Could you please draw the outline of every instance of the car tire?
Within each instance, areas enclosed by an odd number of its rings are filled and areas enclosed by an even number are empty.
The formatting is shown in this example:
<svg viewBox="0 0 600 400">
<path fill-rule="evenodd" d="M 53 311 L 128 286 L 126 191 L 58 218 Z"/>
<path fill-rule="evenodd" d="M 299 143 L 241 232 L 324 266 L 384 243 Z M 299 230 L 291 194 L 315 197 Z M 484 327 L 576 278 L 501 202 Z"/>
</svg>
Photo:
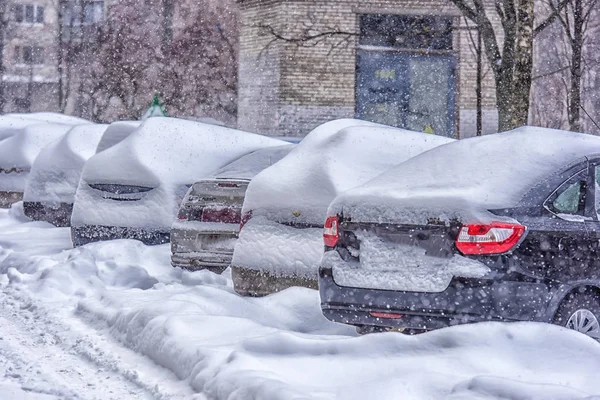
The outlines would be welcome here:
<svg viewBox="0 0 600 400">
<path fill-rule="evenodd" d="M 599 341 L 600 341 L 600 293 L 592 291 L 585 291 L 581 292 L 577 291 L 568 295 L 561 303 L 555 315 L 553 323 L 579 332 L 587 335 Z"/>
</svg>

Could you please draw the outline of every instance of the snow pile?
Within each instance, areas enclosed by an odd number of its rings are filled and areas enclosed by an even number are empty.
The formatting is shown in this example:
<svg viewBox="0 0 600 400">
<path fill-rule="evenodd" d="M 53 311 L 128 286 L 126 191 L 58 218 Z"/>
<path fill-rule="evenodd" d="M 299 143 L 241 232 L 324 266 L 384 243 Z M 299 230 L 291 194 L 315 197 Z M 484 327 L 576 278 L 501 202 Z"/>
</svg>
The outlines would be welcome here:
<svg viewBox="0 0 600 400">
<path fill-rule="evenodd" d="M 224 127 L 171 118 L 154 117 L 147 120 L 121 142 L 95 155 L 86 162 L 77 193 L 71 222 L 73 226 L 93 225 L 112 226 L 169 230 L 175 218 L 179 205 L 190 185 L 200 178 L 206 177 L 243 155 L 262 148 L 280 146 L 285 142 L 263 136 L 244 132 Z M 151 188 L 136 201 L 116 201 L 103 197 L 100 192 L 91 188 L 87 184 L 111 184 L 140 186 Z"/>
<path fill-rule="evenodd" d="M 339 194 L 369 180 L 386 170 L 414 156 L 432 148 L 453 141 L 448 138 L 393 128 L 355 120 L 340 120 L 325 124 L 315 129 L 287 156 L 255 177 L 248 187 L 243 209 L 244 213 L 252 212 L 252 217 L 243 228 L 234 252 L 233 265 L 241 268 L 265 270 L 276 275 L 315 277 L 322 253 L 322 228 L 330 202 Z M 258 248 L 265 251 L 258 257 L 256 252 Z M 303 227 L 298 229 L 294 225 Z"/>
<path fill-rule="evenodd" d="M 439 147 L 414 158 L 382 174 L 371 181 L 340 196 L 333 201 L 329 210 L 330 216 L 340 213 L 358 220 L 368 222 L 402 221 L 406 223 L 425 224 L 427 219 L 433 216 L 447 221 L 453 218 L 474 220 L 484 222 L 492 217 L 486 210 L 514 207 L 526 193 L 550 175 L 591 154 L 600 153 L 600 138 L 592 135 L 534 127 L 524 127 L 512 131 L 458 141 Z"/>
<path fill-rule="evenodd" d="M 168 246 L 147 247 L 138 242 L 125 240 L 91 244 L 74 250 L 69 248 L 68 228 L 50 228 L 50 224 L 24 221 L 17 204 L 14 210 L 0 210 L 0 284 L 3 293 L 15 293 L 14 306 L 21 314 L 35 308 L 46 314 L 45 318 L 75 335 L 83 322 L 90 328 L 84 339 L 101 348 L 115 338 L 121 345 L 111 350 L 117 360 L 109 367 L 119 371 L 119 363 L 131 350 L 147 357 L 146 365 L 137 365 L 139 371 L 158 365 L 173 372 L 174 376 L 211 399 L 286 399 L 409 399 L 582 399 L 599 394 L 600 344 L 581 334 L 551 325 L 531 323 L 488 323 L 453 327 L 416 336 L 387 333 L 356 337 L 351 328 L 329 322 L 321 315 L 318 292 L 302 288 L 293 288 L 265 298 L 241 298 L 233 293 L 230 277 L 205 271 L 189 272 L 170 267 Z M 134 379 L 144 379 L 144 372 L 128 371 Z M 168 376 L 166 370 L 150 379 Z"/>
<path fill-rule="evenodd" d="M 108 125 L 96 124 L 86 124 L 74 127 L 65 135 L 42 150 L 34 161 L 23 197 L 23 201 L 36 202 L 42 202 L 56 206 L 60 203 L 73 203 L 75 193 L 85 161 L 95 154 L 96 148 Z"/>
<path fill-rule="evenodd" d="M 14 135 L 0 142 L 0 168 L 12 172 L 0 174 L 0 191 L 6 191 L 23 192 L 32 165 L 35 159 L 43 148 L 53 141 L 58 139 L 69 131 L 74 126 L 69 124 L 49 123 L 39 123 L 41 124 L 29 125 L 21 129 Z"/>
</svg>

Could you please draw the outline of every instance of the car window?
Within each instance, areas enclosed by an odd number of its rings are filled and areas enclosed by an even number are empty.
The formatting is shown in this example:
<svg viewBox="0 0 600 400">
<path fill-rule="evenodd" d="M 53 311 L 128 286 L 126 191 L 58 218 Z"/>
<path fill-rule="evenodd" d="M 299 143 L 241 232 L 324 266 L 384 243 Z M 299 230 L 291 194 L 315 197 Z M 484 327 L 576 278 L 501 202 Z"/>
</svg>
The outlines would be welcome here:
<svg viewBox="0 0 600 400">
<path fill-rule="evenodd" d="M 551 197 L 549 206 L 550 210 L 559 216 L 559 217 L 563 215 L 579 215 L 583 216 L 585 209 L 586 183 L 586 171 L 582 171 L 571 178 L 560 186 L 553 197 Z"/>
</svg>

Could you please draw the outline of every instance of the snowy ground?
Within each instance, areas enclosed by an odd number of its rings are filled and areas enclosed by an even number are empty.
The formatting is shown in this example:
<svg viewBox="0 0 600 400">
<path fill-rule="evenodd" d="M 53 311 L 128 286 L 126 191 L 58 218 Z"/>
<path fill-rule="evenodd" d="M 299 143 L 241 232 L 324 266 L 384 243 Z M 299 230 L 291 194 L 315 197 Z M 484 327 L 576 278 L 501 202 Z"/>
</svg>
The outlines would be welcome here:
<svg viewBox="0 0 600 400">
<path fill-rule="evenodd" d="M 234 294 L 229 277 L 204 272 L 188 273 L 169 266 L 169 246 L 147 247 L 135 241 L 119 241 L 94 244 L 71 250 L 68 229 L 27 221 L 17 207 L 0 214 L 0 399 L 52 400 L 61 399 L 409 399 L 588 399 L 600 394 L 600 344 L 580 334 L 557 327 L 540 324 L 485 324 L 457 327 L 412 337 L 389 333 L 357 337 L 351 328 L 325 321 L 320 312 L 317 292 L 296 288 L 261 299 L 243 299 Z"/>
</svg>

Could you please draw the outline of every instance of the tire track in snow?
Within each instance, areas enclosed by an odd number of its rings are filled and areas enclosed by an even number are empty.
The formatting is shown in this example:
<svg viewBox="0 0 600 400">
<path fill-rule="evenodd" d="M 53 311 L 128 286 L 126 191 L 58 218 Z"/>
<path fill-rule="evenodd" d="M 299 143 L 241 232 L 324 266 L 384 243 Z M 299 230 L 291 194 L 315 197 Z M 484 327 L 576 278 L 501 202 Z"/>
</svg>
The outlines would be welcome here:
<svg viewBox="0 0 600 400">
<path fill-rule="evenodd" d="M 53 313 L 36 304 L 24 293 L 9 287 L 3 287 L 0 293 L 0 373 L 4 373 L 6 379 L 19 385 L 26 391 L 49 394 L 62 399 L 140 400 L 151 399 L 204 399 L 202 395 L 193 393 L 187 383 L 179 380 L 170 372 L 156 365 L 145 357 L 122 347 L 110 340 L 106 340 L 99 332 L 91 329 L 92 334 L 86 334 L 74 329 L 52 317 Z"/>
</svg>

